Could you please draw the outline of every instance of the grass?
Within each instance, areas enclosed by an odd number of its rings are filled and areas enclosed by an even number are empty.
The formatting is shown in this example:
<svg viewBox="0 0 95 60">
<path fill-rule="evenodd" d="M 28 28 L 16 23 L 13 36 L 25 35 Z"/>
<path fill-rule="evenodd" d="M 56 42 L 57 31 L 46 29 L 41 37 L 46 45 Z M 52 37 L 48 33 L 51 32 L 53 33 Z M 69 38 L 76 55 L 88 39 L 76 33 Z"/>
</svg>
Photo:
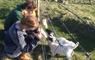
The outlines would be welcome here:
<svg viewBox="0 0 95 60">
<path fill-rule="evenodd" d="M 93 23 L 95 20 L 95 16 L 94 18 L 95 14 L 94 7 L 95 5 L 91 6 L 93 5 L 82 5 L 74 4 L 76 5 L 73 4 L 71 5 L 67 5 L 67 7 L 71 10 L 75 12 L 73 13 L 75 13 L 81 17 L 82 18 L 86 17 L 87 18 L 90 20 L 92 20 Z M 88 7 L 89 7 L 89 8 L 88 9 Z"/>
<path fill-rule="evenodd" d="M 3 21 L 0 20 L 0 30 L 5 28 L 4 27 Z"/>
<path fill-rule="evenodd" d="M 68 39 L 70 40 L 76 41 L 79 41 L 82 46 L 86 51 L 90 52 L 92 56 L 91 56 L 93 60 L 95 59 L 94 56 L 95 58 L 95 50 L 94 52 L 95 48 L 95 44 L 94 46 L 95 42 L 95 36 L 94 38 L 95 32 L 95 19 L 94 15 L 95 17 L 94 13 L 95 15 L 94 11 L 95 13 L 94 9 L 95 5 L 89 5 L 85 4 L 87 5 L 81 4 L 71 4 L 65 5 L 61 4 L 64 6 L 61 6 L 57 3 L 53 2 L 49 2 L 47 3 L 43 1 L 40 3 L 44 3 L 45 4 L 41 4 L 41 10 L 42 8 L 41 12 L 42 10 L 41 14 L 43 18 L 44 14 L 46 14 L 50 16 L 52 20 L 53 24 L 53 25 L 55 28 L 55 30 L 58 35 L 59 36 L 63 36 Z M 85 60 L 84 57 L 85 57 L 82 50 L 80 49 L 82 48 L 78 48 L 77 51 L 79 53 L 75 53 L 78 55 L 79 60 Z M 70 32 L 70 34 L 69 34 L 64 26 L 62 26 L 62 22 L 63 23 L 66 25 Z M 67 8 L 71 11 L 70 13 L 66 8 Z M 74 40 L 72 40 L 74 39 L 72 38 L 76 39 Z M 65 8 L 63 7 L 67 7 Z M 73 15 L 72 13 L 73 11 Z M 76 60 L 75 58 L 74 60 Z"/>
<path fill-rule="evenodd" d="M 85 4 L 87 5 L 81 4 L 71 4 L 65 5 L 61 4 L 60 6 L 58 3 L 53 2 L 49 2 L 41 1 L 41 18 L 42 18 L 46 17 L 44 15 L 46 14 L 50 16 L 52 20 L 54 28 L 55 28 L 56 34 L 58 34 L 58 36 L 62 36 L 70 40 L 73 40 L 75 43 L 75 40 L 80 42 L 80 46 L 81 44 L 83 48 L 86 48 L 84 49 L 91 53 L 91 56 L 93 60 L 95 60 L 95 36 L 94 38 L 95 34 L 95 10 L 94 12 L 95 8 L 94 9 L 95 5 L 89 5 Z M 4 0 L 0 1 L 0 12 L 1 10 L 0 15 L 0 28 L 1 30 L 4 29 L 3 24 L 4 19 L 10 11 L 14 8 L 15 8 L 16 4 L 19 4 L 19 1 L 17 0 L 13 2 L 12 0 L 8 1 L 6 0 L 2 1 Z M 86 60 L 85 57 L 84 52 L 78 47 L 75 52 L 75 55 L 73 56 L 74 60 Z M 62 23 L 64 23 L 66 25 L 70 32 L 70 35 L 63 24 L 63 26 L 62 27 Z M 3 43 L 1 42 L 3 38 L 1 37 L 4 37 L 0 31 L 0 42 Z M 72 13 L 67 10 L 67 9 L 63 7 L 64 6 L 66 7 L 71 11 L 74 13 L 74 14 L 72 14 Z M 52 29 L 50 23 L 49 26 L 50 24 L 49 28 Z M 74 15 L 75 14 L 78 16 L 77 18 L 75 15 Z M 7 3 L 6 4 L 6 5 L 3 4 Z M 62 7 L 61 5 L 62 5 L 63 5 Z M 79 19 L 80 18 L 82 19 Z"/>
<path fill-rule="evenodd" d="M 91 57 L 93 57 L 93 60 L 95 59 L 95 50 L 90 53 L 92 54 Z"/>
</svg>

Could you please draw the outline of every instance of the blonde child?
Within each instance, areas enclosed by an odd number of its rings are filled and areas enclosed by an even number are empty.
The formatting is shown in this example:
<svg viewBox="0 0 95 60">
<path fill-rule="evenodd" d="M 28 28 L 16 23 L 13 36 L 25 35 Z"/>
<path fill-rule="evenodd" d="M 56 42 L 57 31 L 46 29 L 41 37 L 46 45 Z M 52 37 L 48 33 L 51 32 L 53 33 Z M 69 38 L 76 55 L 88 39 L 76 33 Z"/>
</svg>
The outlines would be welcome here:
<svg viewBox="0 0 95 60">
<path fill-rule="evenodd" d="M 27 16 L 32 16 L 37 17 L 37 8 L 36 4 L 32 1 L 30 4 L 29 2 L 23 11 L 22 10 L 22 15 L 26 17 Z"/>
<path fill-rule="evenodd" d="M 22 19 L 24 20 L 18 21 L 11 26 L 6 32 L 5 37 L 5 47 L 4 51 L 6 55 L 7 56 L 11 58 L 15 58 L 19 57 L 21 60 L 21 57 L 26 56 L 28 55 L 26 53 L 31 51 L 37 46 L 37 42 L 40 40 L 41 40 L 42 37 L 46 37 L 47 39 L 47 35 L 42 28 L 41 28 L 39 23 L 36 17 L 30 16 L 28 16 L 24 18 Z M 22 60 L 24 60 L 23 58 Z"/>
</svg>

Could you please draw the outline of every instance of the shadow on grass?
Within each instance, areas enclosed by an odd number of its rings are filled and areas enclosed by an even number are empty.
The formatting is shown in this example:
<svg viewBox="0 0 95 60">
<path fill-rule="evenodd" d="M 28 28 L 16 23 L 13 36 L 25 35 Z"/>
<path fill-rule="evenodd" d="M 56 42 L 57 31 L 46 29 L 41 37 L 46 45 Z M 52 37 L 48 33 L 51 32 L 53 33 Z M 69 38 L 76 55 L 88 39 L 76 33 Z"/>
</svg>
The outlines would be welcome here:
<svg viewBox="0 0 95 60">
<path fill-rule="evenodd" d="M 0 30 L 0 55 L 3 51 L 4 47 L 4 41 L 3 43 L 4 37 L 4 30 Z"/>
<path fill-rule="evenodd" d="M 64 23 L 70 32 L 70 33 L 75 35 L 74 38 L 76 36 L 77 37 L 76 40 L 79 41 L 83 48 L 85 48 L 86 51 L 93 51 L 95 48 L 95 36 L 94 38 L 95 34 L 95 27 L 92 26 L 88 24 L 82 23 L 79 21 L 74 19 L 68 18 L 63 21 L 59 18 L 61 17 L 56 17 L 52 19 L 52 21 L 53 25 L 59 28 L 60 28 L 60 32 L 68 33 L 69 34 L 64 25 L 61 25 Z M 79 48 L 79 50 L 80 50 L 80 49 Z"/>
<path fill-rule="evenodd" d="M 0 19 L 4 19 L 6 16 L 6 14 L 7 16 L 10 10 L 9 8 L 1 8 L 0 11 Z"/>
</svg>

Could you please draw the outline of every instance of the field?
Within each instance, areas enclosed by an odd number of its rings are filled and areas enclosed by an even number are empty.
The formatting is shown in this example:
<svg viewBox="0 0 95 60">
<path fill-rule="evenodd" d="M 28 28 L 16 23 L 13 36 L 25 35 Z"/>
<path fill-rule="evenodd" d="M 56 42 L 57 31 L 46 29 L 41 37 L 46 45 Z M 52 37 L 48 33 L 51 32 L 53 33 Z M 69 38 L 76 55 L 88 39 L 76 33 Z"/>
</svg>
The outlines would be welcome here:
<svg viewBox="0 0 95 60">
<path fill-rule="evenodd" d="M 54 30 L 57 35 L 58 36 L 62 36 L 68 39 L 69 40 L 71 40 L 75 42 L 78 41 L 80 42 L 80 47 L 78 47 L 75 51 L 75 55 L 73 57 L 74 59 L 72 60 L 88 60 L 85 57 L 85 51 L 89 52 L 91 55 L 92 60 L 95 60 L 95 7 L 94 0 L 90 0 L 93 1 L 93 4 L 84 3 L 86 4 L 74 2 L 75 1 L 79 1 L 77 0 L 72 1 L 74 0 L 70 1 L 70 4 L 65 4 L 53 2 L 40 1 L 41 5 L 40 3 L 40 13 L 41 19 L 45 17 L 44 15 L 48 15 L 51 19 L 52 21 L 52 25 L 49 24 L 49 28 L 52 30 Z M 4 19 L 8 14 L 11 10 L 15 8 L 17 4 L 21 3 L 22 0 L 18 1 L 18 0 L 13 1 L 11 0 L 10 1 L 4 0 L 5 1 L 1 0 L 0 1 L 0 30 L 1 28 L 0 37 L 0 45 L 4 44 L 3 43 L 2 40 L 3 42 L 3 37 L 2 30 L 4 29 L 3 25 L 4 21 Z M 53 24 L 54 29 L 51 27 Z M 1 47 L 0 49 L 1 51 L 3 47 Z M 80 0 L 83 1 L 85 0 Z"/>
</svg>

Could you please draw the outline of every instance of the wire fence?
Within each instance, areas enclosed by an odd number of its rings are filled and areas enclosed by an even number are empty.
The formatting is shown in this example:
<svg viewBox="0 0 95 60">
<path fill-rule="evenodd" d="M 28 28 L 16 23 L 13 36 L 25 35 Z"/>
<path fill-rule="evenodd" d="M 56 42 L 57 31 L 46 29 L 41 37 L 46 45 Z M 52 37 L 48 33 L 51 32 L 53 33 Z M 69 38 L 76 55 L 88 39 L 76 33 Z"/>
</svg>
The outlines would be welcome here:
<svg viewBox="0 0 95 60">
<path fill-rule="evenodd" d="M 67 0 L 69 4 L 70 3 L 79 4 L 95 4 L 95 0 Z"/>
<path fill-rule="evenodd" d="M 45 1 L 51 1 L 52 2 L 53 1 L 66 3 L 75 4 L 95 4 L 95 0 L 42 0 Z"/>
</svg>

